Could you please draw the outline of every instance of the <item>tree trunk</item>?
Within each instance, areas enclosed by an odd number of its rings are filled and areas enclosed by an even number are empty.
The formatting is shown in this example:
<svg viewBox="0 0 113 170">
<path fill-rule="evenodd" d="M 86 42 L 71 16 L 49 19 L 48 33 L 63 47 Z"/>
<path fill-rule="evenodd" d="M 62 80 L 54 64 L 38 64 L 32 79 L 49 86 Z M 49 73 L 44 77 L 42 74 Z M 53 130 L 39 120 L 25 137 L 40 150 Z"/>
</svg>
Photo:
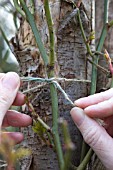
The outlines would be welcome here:
<svg viewBox="0 0 113 170">
<path fill-rule="evenodd" d="M 72 17 L 72 13 L 74 9 L 73 3 L 69 0 L 55 0 L 50 2 L 51 10 L 55 29 L 56 53 L 58 61 L 59 68 L 59 75 L 56 76 L 68 79 L 90 79 L 91 71 L 91 66 L 87 62 L 87 53 L 86 49 L 85 44 L 82 37 L 80 27 L 76 15 Z M 17 41 L 15 45 L 15 53 L 20 64 L 20 76 L 46 77 L 46 75 L 43 62 L 39 52 L 32 32 L 29 25 L 26 21 L 22 19 L 19 31 L 16 37 Z M 22 160 L 21 167 L 22 170 L 54 170 L 59 170 L 56 152 L 54 152 L 52 148 L 48 147 L 36 133 L 34 133 L 31 127 L 29 127 L 22 129 L 23 133 L 24 131 L 25 139 L 22 146 L 28 147 L 32 149 L 32 155 Z M 31 83 L 23 83 L 23 90 L 25 90 L 34 87 L 38 87 L 28 94 L 30 100 L 34 107 L 36 111 L 40 116 L 48 124 L 52 127 L 52 118 L 51 103 L 49 86 L 47 85 L 40 86 L 40 84 L 36 82 Z M 59 106 L 59 117 L 63 117 L 67 120 L 72 140 L 75 145 L 75 149 L 72 155 L 72 165 L 78 166 L 79 164 L 82 138 L 77 128 L 71 119 L 70 114 L 71 107 L 69 103 L 60 92 L 58 92 Z M 89 94 L 90 83 L 73 81 L 61 81 L 60 84 L 72 101 Z M 34 15 L 37 26 L 40 31 L 40 34 L 46 49 L 49 50 L 48 33 L 48 29 L 45 17 L 43 5 L 43 0 L 35 0 L 35 11 Z M 86 35 L 88 35 L 92 29 L 92 1 L 88 0 L 83 0 L 81 6 L 80 5 L 81 16 Z M 22 110 L 27 114 L 30 114 L 26 107 Z M 61 134 L 62 148 L 63 146 L 63 141 L 61 131 L 59 126 L 59 133 Z M 30 6 L 30 1 L 26 0 L 27 6 Z M 74 0 L 77 4 L 81 1 Z M 92 44 L 93 49 L 95 44 Z"/>
</svg>

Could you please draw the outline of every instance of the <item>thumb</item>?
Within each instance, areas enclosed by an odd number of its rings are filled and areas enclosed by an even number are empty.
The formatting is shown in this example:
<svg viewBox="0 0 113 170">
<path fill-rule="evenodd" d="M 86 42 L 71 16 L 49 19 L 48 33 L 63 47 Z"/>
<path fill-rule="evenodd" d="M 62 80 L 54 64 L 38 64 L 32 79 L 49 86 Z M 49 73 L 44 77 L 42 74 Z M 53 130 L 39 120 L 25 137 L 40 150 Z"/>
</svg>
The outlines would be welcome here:
<svg viewBox="0 0 113 170">
<path fill-rule="evenodd" d="M 5 74 L 4 73 L 0 79 L 0 127 L 2 124 L 2 122 L 5 115 L 7 111 L 12 104 L 15 98 L 20 85 L 20 81 L 19 77 L 16 73 L 12 72 L 8 72 L 10 73 Z"/>
<path fill-rule="evenodd" d="M 113 148 L 113 140 L 108 134 L 105 129 L 101 126 L 93 119 L 92 119 L 86 115 L 85 115 L 83 110 L 77 107 L 74 107 L 71 111 L 71 115 L 74 122 L 77 126 L 82 134 L 84 139 L 86 143 L 90 145 L 90 146 L 95 152 L 98 156 L 106 168 L 111 169 L 113 169 L 113 156 L 112 152 Z"/>
</svg>

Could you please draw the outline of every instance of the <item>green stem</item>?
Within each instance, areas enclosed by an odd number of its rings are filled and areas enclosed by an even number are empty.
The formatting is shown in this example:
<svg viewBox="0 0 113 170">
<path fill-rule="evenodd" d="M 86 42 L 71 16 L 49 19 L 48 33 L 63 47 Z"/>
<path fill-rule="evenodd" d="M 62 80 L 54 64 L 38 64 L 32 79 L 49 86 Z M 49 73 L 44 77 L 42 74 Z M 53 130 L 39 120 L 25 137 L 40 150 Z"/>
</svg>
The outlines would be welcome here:
<svg viewBox="0 0 113 170">
<path fill-rule="evenodd" d="M 92 149 L 90 149 L 82 162 L 78 167 L 77 170 L 84 170 L 86 167 L 91 158 L 91 157 L 93 154 L 94 153 Z"/>
<path fill-rule="evenodd" d="M 85 46 L 86 44 L 87 51 L 93 59 L 93 53 L 92 53 L 88 42 L 85 34 L 83 26 L 80 15 L 80 10 L 78 10 L 78 18 L 81 31 L 82 35 L 82 36 L 84 40 Z"/>
<path fill-rule="evenodd" d="M 107 34 L 108 26 L 107 21 L 108 23 L 108 8 L 109 0 L 104 0 L 104 27 L 103 27 L 99 42 L 97 47 L 96 51 L 101 52 L 101 51 L 103 47 L 104 42 Z M 91 87 L 90 94 L 94 94 L 96 91 L 97 75 L 97 67 L 99 58 L 98 55 L 96 55 L 91 58 L 93 58 L 93 62 L 96 63 L 92 65 L 92 70 L 91 83 Z M 87 48 L 87 50 L 91 51 L 89 46 L 87 45 L 85 35 L 84 37 L 84 32 L 83 28 L 82 23 L 80 19 L 80 14 L 78 11 L 78 14 L 80 26 L 82 33 L 83 38 Z M 82 170 L 84 169 L 84 165 L 83 167 L 82 165 L 85 159 L 86 161 L 88 156 L 89 161 L 93 153 L 92 151 L 90 155 L 89 152 L 92 149 L 90 149 L 86 155 L 84 159 L 81 163 L 79 167 L 78 166 L 78 170 Z M 83 140 L 83 145 L 82 152 L 81 157 L 82 155 L 81 161 L 83 158 L 83 156 L 87 147 L 86 146 Z M 92 53 L 90 54 L 89 52 L 90 56 Z M 88 163 L 88 161 L 85 162 Z"/>
<path fill-rule="evenodd" d="M 92 64 L 93 64 L 104 73 L 109 74 L 110 74 L 110 71 L 109 71 L 103 67 L 93 62 L 92 60 L 88 59 L 87 60 Z"/>
<path fill-rule="evenodd" d="M 87 152 L 88 152 L 89 148 L 89 147 L 85 142 L 83 139 L 82 146 L 81 155 L 80 159 L 80 163 L 83 161 L 85 157 Z"/>
<path fill-rule="evenodd" d="M 40 121 L 40 123 L 47 131 L 51 131 L 50 127 L 38 116 L 37 119 L 39 123 Z M 35 115 L 36 115 L 36 114 L 35 113 Z"/>
<path fill-rule="evenodd" d="M 65 148 L 65 153 L 64 158 L 65 164 L 63 170 L 68 170 L 70 167 L 70 163 L 72 152 L 74 149 L 74 145 L 71 140 L 69 132 L 68 125 L 66 120 L 61 119 L 61 122 L 60 120 L 62 127 L 64 140 Z"/>
<path fill-rule="evenodd" d="M 45 66 L 47 67 L 47 66 L 49 62 L 47 54 L 42 41 L 40 37 L 39 31 L 38 30 L 33 16 L 30 12 L 24 1 L 25 0 L 19 0 L 21 5 L 22 5 L 22 7 L 26 15 L 26 18 L 30 25 L 36 40 L 38 47 L 44 62 Z"/>
<path fill-rule="evenodd" d="M 54 150 L 55 148 L 53 139 L 51 135 L 47 130 L 47 135 L 51 145 Z"/>
<path fill-rule="evenodd" d="M 10 48 L 10 45 L 6 35 L 5 34 L 1 26 L 0 25 L 0 30 L 4 40 L 5 40 L 9 48 Z"/>
<path fill-rule="evenodd" d="M 54 141 L 56 150 L 58 157 L 58 159 L 60 170 L 62 170 L 64 166 L 64 161 L 63 154 L 62 150 L 59 136 L 58 131 L 58 103 L 57 92 L 54 85 L 52 84 L 51 83 L 50 88 L 51 97 L 52 105 L 53 120 L 53 129 L 52 129 Z"/>
<path fill-rule="evenodd" d="M 52 19 L 49 5 L 49 1 L 48 0 L 44 0 L 44 6 L 46 18 L 47 23 L 49 32 L 49 36 L 50 46 L 50 64 L 49 64 L 51 67 L 54 66 L 55 60 L 55 47 L 54 36 L 53 23 Z"/>
<path fill-rule="evenodd" d="M 20 7 L 17 0 L 13 0 L 14 5 L 17 11 L 25 18 L 26 18 L 25 15 L 25 14 L 21 8 Z"/>
<path fill-rule="evenodd" d="M 34 4 L 34 0 L 30 0 L 31 12 L 34 16 L 35 9 Z"/>
<path fill-rule="evenodd" d="M 64 166 L 64 162 L 63 153 L 62 151 L 60 139 L 58 131 L 58 100 L 57 91 L 54 84 L 50 84 L 50 90 L 52 105 L 53 121 L 53 136 L 56 150 L 58 158 L 58 159 L 60 170 L 62 170 Z M 50 51 L 49 66 L 50 70 L 48 70 L 48 76 L 50 77 L 54 77 L 54 73 L 55 57 L 55 50 L 54 35 L 53 24 L 51 15 L 50 11 L 49 2 L 48 0 L 44 0 L 44 6 L 46 18 L 47 23 L 49 32 L 50 44 Z"/>
<path fill-rule="evenodd" d="M 100 38 L 96 51 L 101 52 L 101 51 L 103 47 L 104 42 L 107 35 L 108 27 L 108 23 L 107 25 L 108 20 L 107 16 L 108 18 L 108 8 L 109 0 L 104 0 L 104 7 L 105 5 L 104 10 L 105 8 L 104 15 L 104 24 Z M 91 85 L 91 89 L 90 94 L 94 94 L 96 92 L 96 88 L 97 76 L 97 68 L 94 64 L 92 67 Z M 99 59 L 98 55 L 95 55 L 93 61 L 94 63 L 98 65 L 98 61 Z"/>
<path fill-rule="evenodd" d="M 81 31 L 83 39 L 87 49 L 87 51 L 92 58 L 94 58 L 94 54 L 92 53 L 87 39 L 85 33 L 81 19 L 80 12 L 80 10 L 78 10 L 78 19 Z M 88 146 L 84 141 L 83 139 L 82 148 L 80 162 L 82 162 L 87 152 L 89 147 Z M 92 82 L 91 81 L 91 83 L 92 83 Z"/>
<path fill-rule="evenodd" d="M 108 17 L 109 5 L 109 0 L 104 0 L 104 22 L 103 20 L 104 24 L 108 23 Z"/>
</svg>

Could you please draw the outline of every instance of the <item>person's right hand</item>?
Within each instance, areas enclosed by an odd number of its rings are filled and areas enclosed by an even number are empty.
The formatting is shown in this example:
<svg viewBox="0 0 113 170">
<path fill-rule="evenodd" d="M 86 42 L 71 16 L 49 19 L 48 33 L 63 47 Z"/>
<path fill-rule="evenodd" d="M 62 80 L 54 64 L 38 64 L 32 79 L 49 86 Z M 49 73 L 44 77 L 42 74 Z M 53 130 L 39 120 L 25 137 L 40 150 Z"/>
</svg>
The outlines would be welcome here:
<svg viewBox="0 0 113 170">
<path fill-rule="evenodd" d="M 83 98 L 79 99 L 75 101 L 75 105 L 79 107 L 74 107 L 71 111 L 71 115 L 75 123 L 81 132 L 86 143 L 90 145 L 90 146 L 95 152 L 98 156 L 107 169 L 112 170 L 113 170 L 113 140 L 111 136 L 113 136 L 113 88 L 104 92 L 93 95 Z M 95 118 L 98 118 L 104 120 L 104 127 L 100 126 L 96 121 Z"/>
</svg>

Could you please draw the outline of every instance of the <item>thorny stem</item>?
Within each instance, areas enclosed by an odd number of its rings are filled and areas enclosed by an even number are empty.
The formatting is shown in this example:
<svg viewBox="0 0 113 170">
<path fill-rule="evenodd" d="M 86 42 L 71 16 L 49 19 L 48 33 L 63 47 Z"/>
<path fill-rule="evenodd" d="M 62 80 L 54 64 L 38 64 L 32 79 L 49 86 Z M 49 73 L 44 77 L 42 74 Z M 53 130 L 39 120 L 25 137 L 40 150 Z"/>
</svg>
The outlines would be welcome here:
<svg viewBox="0 0 113 170">
<path fill-rule="evenodd" d="M 86 37 L 82 23 L 80 15 L 80 10 L 77 11 L 78 15 L 78 18 L 81 31 L 82 35 L 82 36 L 84 40 L 85 46 L 86 44 L 87 51 L 93 59 L 93 53 L 91 51 L 88 41 Z"/>
<path fill-rule="evenodd" d="M 19 0 L 22 7 L 26 15 L 26 18 L 30 25 L 35 37 L 38 47 L 44 62 L 45 66 L 47 67 L 47 66 L 49 62 L 47 54 L 42 41 L 40 37 L 40 35 L 37 27 L 33 16 L 30 12 L 24 1 L 25 0 Z"/>
<path fill-rule="evenodd" d="M 64 164 L 63 151 L 62 151 L 60 139 L 58 131 L 58 100 L 57 91 L 54 84 L 50 84 L 50 90 L 52 106 L 53 120 L 53 127 L 52 132 L 53 130 L 53 136 L 56 150 L 58 158 L 58 159 L 60 170 L 63 170 Z M 52 77 L 54 77 L 54 73 L 55 59 L 55 50 L 54 35 L 53 24 L 51 15 L 50 11 L 49 2 L 48 0 L 44 0 L 44 5 L 46 18 L 49 32 L 50 44 L 50 50 L 49 67 L 48 74 L 49 78 Z"/>
</svg>

